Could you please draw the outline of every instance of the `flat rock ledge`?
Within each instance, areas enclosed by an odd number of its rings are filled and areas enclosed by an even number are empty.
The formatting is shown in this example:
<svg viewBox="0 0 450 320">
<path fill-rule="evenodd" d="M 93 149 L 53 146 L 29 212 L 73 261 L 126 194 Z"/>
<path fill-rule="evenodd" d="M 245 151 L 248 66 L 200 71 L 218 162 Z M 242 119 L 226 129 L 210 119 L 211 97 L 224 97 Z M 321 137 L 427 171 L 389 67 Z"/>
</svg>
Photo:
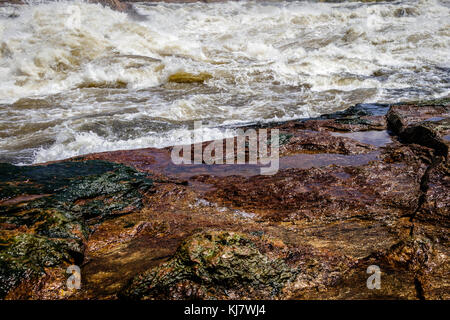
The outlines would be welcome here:
<svg viewBox="0 0 450 320">
<path fill-rule="evenodd" d="M 360 104 L 341 112 L 316 118 L 268 124 L 255 124 L 245 128 L 275 128 L 280 130 L 280 170 L 274 175 L 260 175 L 258 168 L 235 165 L 174 165 L 170 160 L 171 148 L 131 150 L 99 153 L 41 165 L 19 167 L 0 163 L 0 299 L 349 299 L 450 299 L 449 242 L 450 174 L 448 158 L 450 139 L 450 99 L 393 104 Z M 79 290 L 67 288 L 67 267 L 74 264 L 81 267 L 81 286 Z M 369 289 L 367 268 L 376 265 L 381 272 L 380 289 Z"/>
</svg>

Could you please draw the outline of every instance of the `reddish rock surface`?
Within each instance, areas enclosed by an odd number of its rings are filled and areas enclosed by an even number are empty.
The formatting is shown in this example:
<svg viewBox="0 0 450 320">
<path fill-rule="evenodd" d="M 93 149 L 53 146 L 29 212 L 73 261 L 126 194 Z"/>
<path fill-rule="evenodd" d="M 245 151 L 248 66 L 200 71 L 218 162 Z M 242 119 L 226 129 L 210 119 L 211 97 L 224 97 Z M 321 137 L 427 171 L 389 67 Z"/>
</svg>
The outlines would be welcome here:
<svg viewBox="0 0 450 320">
<path fill-rule="evenodd" d="M 142 206 L 105 219 L 89 222 L 90 236 L 84 243 L 82 270 L 82 288 L 77 291 L 63 290 L 64 270 L 54 265 L 27 298 L 108 299 L 186 299 L 191 298 L 248 299 L 449 299 L 449 239 L 450 177 L 448 163 L 448 128 L 449 102 L 445 101 L 387 106 L 357 106 L 341 113 L 303 121 L 294 121 L 268 125 L 280 130 L 280 170 L 274 175 L 260 175 L 258 166 L 250 168 L 242 165 L 173 165 L 170 156 L 171 148 L 106 152 L 70 159 L 77 162 L 106 160 L 128 166 L 146 174 L 153 182 L 151 191 L 141 192 Z M 371 290 L 367 288 L 367 267 L 377 265 L 381 271 L 381 288 Z M 18 199 L 3 199 L 2 208 L 40 199 L 23 195 Z M 7 297 L 21 297 L 21 286 L 11 289 Z M 19 227 L 6 222 L 0 226 L 6 233 Z"/>
</svg>

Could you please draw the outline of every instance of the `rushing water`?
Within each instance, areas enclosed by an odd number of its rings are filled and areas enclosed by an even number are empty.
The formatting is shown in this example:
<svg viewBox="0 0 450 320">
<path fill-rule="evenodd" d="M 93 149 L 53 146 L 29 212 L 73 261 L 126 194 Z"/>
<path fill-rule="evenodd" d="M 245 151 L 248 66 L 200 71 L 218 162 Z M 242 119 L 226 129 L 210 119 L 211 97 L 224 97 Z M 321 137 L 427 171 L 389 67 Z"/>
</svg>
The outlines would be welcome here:
<svg viewBox="0 0 450 320">
<path fill-rule="evenodd" d="M 97 151 L 173 145 L 187 141 L 194 120 L 203 120 L 205 139 L 211 139 L 220 131 L 239 123 L 308 117 L 345 108 L 358 102 L 394 102 L 404 100 L 441 97 L 450 95 L 450 1 L 422 0 L 371 3 L 349 2 L 341 3 L 295 2 L 239 2 L 176 4 L 135 3 L 138 16 L 117 12 L 99 5 L 77 1 L 0 7 L 0 161 L 19 163 L 44 162 Z M 211 75 L 204 83 L 175 83 L 169 81 L 170 76 L 180 72 Z"/>
</svg>

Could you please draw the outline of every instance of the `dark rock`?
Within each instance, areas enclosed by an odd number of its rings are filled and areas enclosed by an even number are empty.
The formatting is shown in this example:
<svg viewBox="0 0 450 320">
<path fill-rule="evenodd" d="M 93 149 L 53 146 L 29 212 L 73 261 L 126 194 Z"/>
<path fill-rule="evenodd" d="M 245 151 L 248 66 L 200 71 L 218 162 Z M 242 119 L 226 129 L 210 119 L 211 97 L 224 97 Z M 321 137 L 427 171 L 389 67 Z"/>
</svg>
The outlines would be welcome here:
<svg viewBox="0 0 450 320">
<path fill-rule="evenodd" d="M 0 297 L 4 297 L 9 291 L 25 280 L 45 275 L 44 268 L 56 266 L 63 263 L 81 263 L 89 233 L 89 224 L 114 216 L 124 214 L 142 206 L 142 192 L 148 190 L 152 185 L 152 181 L 146 178 L 146 175 L 124 166 L 101 161 L 88 161 L 84 162 L 67 162 L 52 164 L 45 166 L 24 166 L 20 167 L 0 163 L 0 242 Z"/>
<path fill-rule="evenodd" d="M 392 107 L 387 114 L 387 127 L 402 139 L 405 143 L 416 143 L 434 149 L 438 156 L 442 156 L 447 157 L 448 149 L 448 145 L 442 140 L 442 136 L 448 133 L 450 129 L 450 125 L 446 124 L 441 125 L 436 121 L 429 120 L 435 118 L 447 121 L 450 116 L 450 108 L 446 105 L 440 105 L 435 103 L 431 105 L 397 105 Z"/>
</svg>

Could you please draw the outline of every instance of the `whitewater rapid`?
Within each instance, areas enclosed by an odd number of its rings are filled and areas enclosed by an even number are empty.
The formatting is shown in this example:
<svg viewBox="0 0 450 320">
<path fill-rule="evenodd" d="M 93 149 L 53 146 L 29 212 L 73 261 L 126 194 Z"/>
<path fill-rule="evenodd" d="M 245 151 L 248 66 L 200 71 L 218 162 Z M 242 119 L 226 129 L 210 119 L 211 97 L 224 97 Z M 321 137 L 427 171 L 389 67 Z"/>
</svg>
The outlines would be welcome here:
<svg viewBox="0 0 450 320">
<path fill-rule="evenodd" d="M 134 3 L 138 15 L 117 12 L 97 4 L 89 4 L 81 1 L 39 2 L 23 6 L 8 5 L 0 8 L 0 161 L 19 163 L 34 163 L 60 159 L 92 152 L 148 147 L 160 147 L 187 142 L 195 120 L 202 120 L 205 127 L 204 140 L 213 139 L 225 130 L 229 136 L 233 134 L 232 126 L 248 122 L 283 120 L 309 117 L 343 109 L 357 103 L 388 102 L 445 97 L 450 95 L 450 1 L 422 0 L 371 3 L 259 2 L 192 3 L 188 4 Z M 180 72 L 210 75 L 204 83 L 172 83 L 169 77 Z"/>
</svg>

